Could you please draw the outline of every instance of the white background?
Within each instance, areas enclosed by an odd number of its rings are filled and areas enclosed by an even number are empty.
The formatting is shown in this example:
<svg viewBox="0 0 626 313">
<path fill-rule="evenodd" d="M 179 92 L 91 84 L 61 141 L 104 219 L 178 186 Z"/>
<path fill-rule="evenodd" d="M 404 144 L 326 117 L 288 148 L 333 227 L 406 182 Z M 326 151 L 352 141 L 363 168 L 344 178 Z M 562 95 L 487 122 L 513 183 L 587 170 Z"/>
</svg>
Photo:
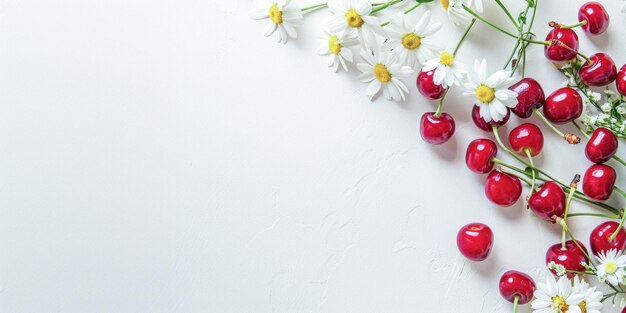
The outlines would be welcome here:
<svg viewBox="0 0 626 313">
<path fill-rule="evenodd" d="M 472 102 L 454 89 L 444 109 L 455 117 L 458 131 L 449 143 L 433 148 L 419 139 L 418 122 L 422 113 L 436 106 L 420 97 L 410 79 L 411 94 L 405 104 L 367 99 L 355 73 L 332 73 L 316 53 L 321 25 L 330 13 L 320 11 L 307 15 L 298 40 L 283 46 L 262 36 L 264 22 L 250 20 L 251 1 L 177 0 L 0 0 L 0 312 L 511 312 L 512 306 L 500 298 L 497 286 L 502 271 L 519 268 L 541 281 L 547 274 L 543 258 L 547 247 L 559 241 L 559 229 L 527 214 L 521 201 L 511 208 L 496 208 L 485 199 L 483 188 L 484 178 L 465 169 L 464 156 L 468 141 L 485 135 L 468 119 Z M 473 31 L 457 57 L 468 64 L 477 56 L 487 58 L 492 72 L 505 62 L 514 41 L 480 24 Z M 573 148 L 546 130 L 547 147 L 536 161 L 565 182 L 588 166 L 580 145 Z M 496 240 L 491 257 L 483 263 L 468 262 L 457 252 L 455 237 L 459 226 L 474 221 L 486 222 L 494 229 Z M 613 18 L 607 34 L 591 39 L 579 31 L 583 53 L 609 52 L 620 66 L 624 61 L 626 19 L 619 12 L 621 0 L 604 1 Z M 548 31 L 547 21 L 576 22 L 580 1 L 541 1 L 535 31 L 541 40 Z M 541 46 L 530 48 L 528 73 L 541 81 L 547 94 L 561 85 L 563 78 L 544 58 Z M 446 24 L 437 36 L 450 49 L 463 31 L 447 23 L 439 5 L 431 5 L 435 17 Z M 572 220 L 574 230 L 584 243 L 597 220 Z M 507 22 L 493 5 L 487 15 L 503 26 Z M 525 2 L 521 1 L 509 1 L 518 13 Z M 506 129 L 521 123 L 513 117 Z M 576 204 L 575 211 L 593 210 Z M 302 6 L 314 3 L 300 0 Z"/>
</svg>

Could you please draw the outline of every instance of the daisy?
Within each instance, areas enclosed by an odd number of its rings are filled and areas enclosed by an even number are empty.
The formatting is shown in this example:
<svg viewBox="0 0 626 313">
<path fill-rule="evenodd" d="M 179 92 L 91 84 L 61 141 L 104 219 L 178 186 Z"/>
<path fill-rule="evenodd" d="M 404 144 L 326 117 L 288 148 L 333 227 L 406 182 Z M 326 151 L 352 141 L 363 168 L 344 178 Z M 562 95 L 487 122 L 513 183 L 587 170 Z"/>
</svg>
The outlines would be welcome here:
<svg viewBox="0 0 626 313">
<path fill-rule="evenodd" d="M 516 106 L 517 102 L 517 93 L 507 89 L 508 85 L 515 79 L 511 77 L 511 71 L 499 70 L 487 77 L 487 63 L 484 58 L 481 63 L 475 59 L 474 66 L 474 72 L 468 76 L 468 81 L 463 85 L 466 90 L 463 95 L 474 95 L 477 100 L 476 104 L 480 106 L 480 116 L 487 122 L 493 121 L 497 122 L 502 120 L 506 116 L 508 109 Z"/>
<path fill-rule="evenodd" d="M 396 54 L 387 53 L 378 53 L 374 55 L 371 51 L 362 51 L 361 56 L 365 62 L 357 64 L 357 68 L 363 73 L 358 78 L 363 82 L 369 84 L 366 90 L 366 94 L 371 100 L 382 91 L 385 99 L 398 101 L 405 100 L 405 93 L 408 93 L 408 87 L 399 79 L 408 77 L 414 72 L 409 66 L 404 66 L 400 63 Z"/>
<path fill-rule="evenodd" d="M 328 55 L 328 66 L 333 68 L 336 73 L 339 68 L 340 63 L 345 71 L 349 71 L 345 62 L 353 63 L 353 52 L 348 48 L 360 44 L 354 32 L 350 30 L 348 33 L 340 33 L 338 34 L 325 30 L 326 35 L 322 42 L 317 54 L 325 56 Z"/>
<path fill-rule="evenodd" d="M 442 27 L 442 23 L 430 23 L 431 15 L 431 11 L 426 11 L 419 20 L 413 27 L 409 26 L 405 13 L 399 13 L 390 19 L 388 38 L 384 45 L 384 49 L 391 50 L 398 55 L 402 63 L 413 68 L 423 63 L 437 55 L 436 51 L 442 50 L 430 37 Z"/>
<path fill-rule="evenodd" d="M 455 60 L 453 53 L 445 52 L 439 53 L 439 57 L 434 58 L 424 63 L 424 67 L 421 70 L 425 72 L 434 70 L 434 75 L 433 80 L 435 84 L 442 85 L 447 88 L 453 85 L 459 85 L 462 79 L 467 73 L 465 65 Z"/>
<path fill-rule="evenodd" d="M 602 292 L 596 290 L 596 287 L 590 287 L 590 285 L 583 280 L 576 276 L 575 275 L 574 280 L 573 290 L 578 293 L 584 296 L 583 300 L 578 305 L 582 312 L 589 313 L 600 313 L 603 305 L 601 301 L 603 296 Z"/>
<path fill-rule="evenodd" d="M 469 14 L 465 10 L 463 7 L 463 4 L 461 0 L 440 0 L 441 4 L 443 8 L 447 13 L 449 19 L 454 25 L 459 26 L 466 25 L 470 23 L 471 18 Z"/>
<path fill-rule="evenodd" d="M 369 15 L 372 10 L 372 6 L 370 2 L 366 0 L 334 0 L 328 2 L 328 6 L 333 15 L 329 21 L 328 26 L 332 32 L 344 32 L 355 29 L 361 42 L 362 48 L 367 48 L 374 49 L 377 44 L 376 34 L 384 35 L 378 18 Z"/>
<path fill-rule="evenodd" d="M 578 292 L 578 289 L 573 289 L 568 278 L 565 276 L 560 277 L 557 283 L 553 276 L 546 277 L 546 283 L 538 283 L 534 295 L 536 299 L 531 303 L 531 308 L 533 309 L 533 313 L 580 313 L 582 312 L 579 305 L 584 299 L 584 295 Z"/>
<path fill-rule="evenodd" d="M 618 285 L 619 283 L 623 283 L 626 276 L 626 270 L 623 268 L 626 267 L 626 256 L 622 255 L 618 255 L 618 251 L 615 249 L 611 249 L 611 250 L 599 253 L 596 258 L 600 263 L 597 268 L 597 275 L 600 281 L 604 282 L 607 281 L 613 285 Z"/>
<path fill-rule="evenodd" d="M 296 39 L 297 37 L 297 33 L 295 28 L 301 24 L 303 18 L 300 9 L 289 6 L 291 0 L 256 0 L 256 9 L 251 14 L 251 18 L 256 19 L 270 19 L 265 28 L 265 36 L 268 37 L 277 31 L 277 42 L 285 44 L 288 42 L 289 38 Z"/>
</svg>

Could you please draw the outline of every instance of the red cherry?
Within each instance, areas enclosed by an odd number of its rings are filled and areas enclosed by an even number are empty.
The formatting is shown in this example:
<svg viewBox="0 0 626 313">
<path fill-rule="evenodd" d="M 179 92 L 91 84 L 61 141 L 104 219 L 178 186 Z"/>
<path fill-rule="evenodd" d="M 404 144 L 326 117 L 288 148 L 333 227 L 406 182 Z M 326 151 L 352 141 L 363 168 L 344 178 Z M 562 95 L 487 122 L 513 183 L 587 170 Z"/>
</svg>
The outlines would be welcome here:
<svg viewBox="0 0 626 313">
<path fill-rule="evenodd" d="M 518 94 L 517 98 L 518 102 L 516 106 L 510 110 L 520 118 L 527 118 L 531 116 L 533 108 L 541 108 L 545 103 L 545 97 L 543 89 L 537 81 L 532 78 L 526 77 L 508 88 L 513 91 L 514 91 Z"/>
<path fill-rule="evenodd" d="M 533 295 L 536 288 L 534 280 L 527 274 L 517 271 L 512 270 L 504 273 L 501 278 L 499 284 L 499 291 L 503 298 L 510 302 L 514 302 L 516 297 L 518 297 L 518 304 L 525 304 L 529 302 L 533 299 Z"/>
<path fill-rule="evenodd" d="M 597 255 L 601 252 L 605 252 L 609 250 L 614 249 L 621 253 L 626 247 L 626 232 L 622 227 L 619 231 L 614 240 L 610 240 L 610 238 L 618 228 L 619 224 L 610 220 L 599 225 L 591 232 L 589 242 L 590 240 L 590 247 L 593 255 Z"/>
<path fill-rule="evenodd" d="M 621 95 L 626 96 L 626 64 L 620 68 L 620 69 L 617 76 L 616 83 L 616 88 Z"/>
<path fill-rule="evenodd" d="M 467 258 L 473 261 L 482 261 L 487 258 L 491 250 L 493 243 L 493 232 L 487 225 L 480 223 L 471 223 L 462 227 L 457 234 L 457 245 L 460 252 Z"/>
<path fill-rule="evenodd" d="M 598 163 L 603 163 L 607 161 L 613 157 L 617 151 L 618 147 L 618 142 L 617 138 L 613 132 L 605 128 L 601 127 L 596 129 L 591 137 L 587 143 L 585 149 L 585 153 L 587 157 L 591 162 Z"/>
<path fill-rule="evenodd" d="M 612 167 L 602 164 L 595 164 L 588 168 L 583 177 L 583 192 L 590 198 L 599 201 L 607 200 L 611 196 L 616 179 L 616 172 Z"/>
<path fill-rule="evenodd" d="M 476 173 L 482 174 L 490 172 L 494 166 L 492 159 L 496 156 L 497 152 L 497 146 L 492 140 L 488 139 L 476 139 L 471 142 L 468 146 L 465 159 L 467 167 L 471 170 Z"/>
<path fill-rule="evenodd" d="M 588 251 L 581 242 L 577 241 L 580 246 L 586 252 L 584 253 L 580 250 L 574 241 L 570 240 L 566 242 L 565 249 L 562 249 L 562 244 L 558 243 L 551 246 L 547 251 L 545 259 L 547 264 L 552 261 L 565 267 L 565 269 L 575 271 L 585 271 L 585 267 L 580 263 L 582 262 L 589 264 L 585 255 Z M 571 279 L 575 274 L 568 271 L 567 277 Z M 556 270 L 550 270 L 555 274 L 556 274 Z"/>
<path fill-rule="evenodd" d="M 566 205 L 566 195 L 565 193 L 559 184 L 553 181 L 546 181 L 537 192 L 534 192 L 528 200 L 528 205 L 536 215 L 545 220 L 555 223 L 557 217 L 562 217 L 564 213 Z"/>
<path fill-rule="evenodd" d="M 557 26 L 551 30 L 546 37 L 545 41 L 551 42 L 551 44 L 544 46 L 544 53 L 547 58 L 553 61 L 557 61 L 558 62 L 570 60 L 576 57 L 576 51 L 578 50 L 579 44 L 578 36 L 574 30 L 566 28 L 561 28 Z M 560 45 L 552 43 L 554 39 L 562 44 L 574 50 L 574 51 Z"/>
<path fill-rule="evenodd" d="M 546 102 L 543 108 L 543 111 L 546 118 L 554 123 L 563 124 L 578 118 L 582 114 L 583 108 L 583 103 L 582 98 L 577 91 L 569 87 L 564 87 L 555 91 L 547 97 Z"/>
<path fill-rule="evenodd" d="M 426 71 L 427 72 L 422 71 L 418 74 L 416 83 L 419 91 L 422 95 L 428 98 L 433 100 L 441 98 L 445 92 L 445 88 L 441 85 L 435 84 L 433 80 L 434 78 L 434 70 Z"/>
<path fill-rule="evenodd" d="M 579 22 L 587 21 L 587 24 L 581 26 L 584 31 L 591 35 L 598 35 L 604 32 L 608 28 L 610 20 L 609 15 L 603 6 L 599 3 L 594 1 L 590 1 L 582 5 L 579 10 L 578 17 Z"/>
<path fill-rule="evenodd" d="M 586 85 L 599 87 L 600 86 L 605 86 L 613 82 L 617 77 L 617 68 L 611 57 L 603 53 L 597 53 L 589 57 L 591 63 L 585 61 L 579 70 L 579 77 Z"/>
<path fill-rule="evenodd" d="M 539 154 L 543 147 L 544 139 L 541 130 L 536 125 L 529 123 L 524 123 L 514 128 L 509 134 L 509 142 L 513 150 L 517 153 L 521 155 L 526 155 L 525 151 L 527 148 L 530 152 L 531 156 L 535 156 Z"/>
<path fill-rule="evenodd" d="M 485 186 L 485 193 L 488 199 L 499 206 L 508 207 L 515 203 L 520 197 L 522 190 L 522 186 L 519 178 L 497 170 L 494 170 L 488 175 Z"/>
<path fill-rule="evenodd" d="M 451 138 L 455 131 L 455 123 L 453 118 L 448 113 L 442 113 L 439 117 L 435 116 L 435 112 L 427 112 L 421 117 L 420 126 L 420 134 L 424 141 L 433 145 L 437 145 L 445 143 Z"/>
<path fill-rule="evenodd" d="M 492 132 L 492 125 L 502 126 L 503 125 L 507 123 L 510 117 L 510 112 L 507 108 L 507 113 L 506 115 L 501 121 L 497 122 L 493 121 L 487 122 L 480 116 L 480 107 L 476 105 L 475 104 L 472 110 L 472 119 L 476 126 L 484 131 L 488 132 Z"/>
</svg>

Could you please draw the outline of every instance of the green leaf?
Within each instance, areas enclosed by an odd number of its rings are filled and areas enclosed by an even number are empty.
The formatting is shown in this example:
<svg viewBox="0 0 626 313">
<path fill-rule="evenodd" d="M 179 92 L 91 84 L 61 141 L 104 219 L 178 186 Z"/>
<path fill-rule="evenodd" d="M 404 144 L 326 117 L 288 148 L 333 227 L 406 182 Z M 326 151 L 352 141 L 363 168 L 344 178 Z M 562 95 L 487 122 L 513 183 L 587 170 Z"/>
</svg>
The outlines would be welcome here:
<svg viewBox="0 0 626 313">
<path fill-rule="evenodd" d="M 526 1 L 531 8 L 535 8 L 536 4 L 534 0 L 526 0 Z"/>
</svg>

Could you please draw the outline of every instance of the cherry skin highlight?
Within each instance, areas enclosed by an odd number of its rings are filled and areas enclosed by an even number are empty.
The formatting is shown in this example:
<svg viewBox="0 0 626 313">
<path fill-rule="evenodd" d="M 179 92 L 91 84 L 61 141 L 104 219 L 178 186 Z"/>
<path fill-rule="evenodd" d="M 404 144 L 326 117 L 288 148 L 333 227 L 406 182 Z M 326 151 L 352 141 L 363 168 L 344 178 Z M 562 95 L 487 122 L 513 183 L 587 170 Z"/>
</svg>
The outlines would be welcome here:
<svg viewBox="0 0 626 313">
<path fill-rule="evenodd" d="M 582 98 L 577 91 L 569 87 L 563 87 L 555 91 L 547 97 L 546 102 L 543 108 L 543 112 L 545 117 L 552 122 L 558 124 L 563 124 L 571 121 L 577 118 L 582 114 L 583 108 L 583 103 Z"/>
<path fill-rule="evenodd" d="M 460 252 L 468 259 L 474 261 L 483 261 L 489 256 L 493 243 L 493 232 L 487 225 L 480 223 L 471 223 L 464 226 L 458 231 L 457 238 L 457 246 Z"/>
<path fill-rule="evenodd" d="M 594 129 L 593 135 L 590 138 L 585 147 L 585 154 L 588 159 L 592 162 L 597 163 L 603 163 L 607 161 L 613 157 L 616 153 L 618 148 L 618 142 L 617 138 L 613 132 L 608 129 L 601 127 Z"/>
<path fill-rule="evenodd" d="M 604 33 L 608 27 L 610 22 L 610 18 L 608 13 L 604 7 L 599 3 L 594 1 L 590 1 L 582 5 L 578 13 L 578 18 L 579 22 L 586 21 L 588 23 L 580 27 L 587 33 L 591 35 L 598 35 Z"/>
<path fill-rule="evenodd" d="M 526 149 L 530 152 L 531 156 L 535 156 L 539 154 L 542 150 L 544 142 L 543 134 L 540 129 L 536 125 L 529 123 L 524 123 L 514 128 L 509 134 L 509 142 L 513 151 L 521 155 L 526 155 Z"/>
</svg>

